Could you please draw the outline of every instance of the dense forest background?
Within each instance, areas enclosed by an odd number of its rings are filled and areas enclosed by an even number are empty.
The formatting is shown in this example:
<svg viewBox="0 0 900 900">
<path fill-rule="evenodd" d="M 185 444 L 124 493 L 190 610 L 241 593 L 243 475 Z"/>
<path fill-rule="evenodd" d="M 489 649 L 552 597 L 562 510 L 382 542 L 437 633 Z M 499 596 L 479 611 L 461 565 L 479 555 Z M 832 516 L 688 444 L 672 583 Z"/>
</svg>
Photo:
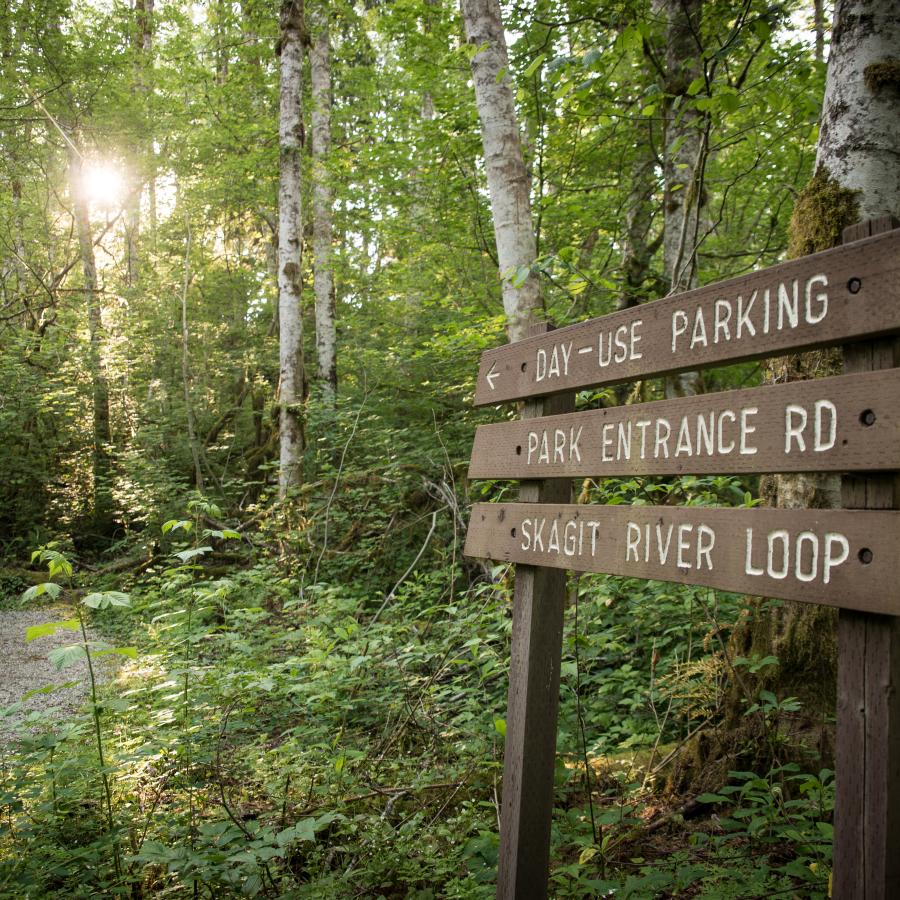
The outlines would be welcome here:
<svg viewBox="0 0 900 900">
<path fill-rule="evenodd" d="M 492 896 L 508 664 L 510 570 L 461 557 L 469 503 L 511 495 L 513 485 L 465 480 L 475 424 L 517 414 L 514 407 L 476 411 L 471 403 L 479 353 L 506 340 L 501 288 L 539 282 L 543 317 L 560 326 L 785 259 L 791 213 L 814 168 L 829 26 L 821 2 L 533 2 L 503 6 L 509 69 L 533 208 L 536 260 L 509 272 L 498 264 L 471 64 L 481 48 L 467 40 L 458 8 L 436 0 L 290 5 L 258 0 L 12 1 L 0 8 L 0 581 L 6 606 L 47 604 L 48 630 L 82 629 L 56 662 L 98 666 L 89 704 L 74 717 L 10 708 L 0 771 L 0 888 L 6 896 Z M 739 655 L 730 636 L 760 609 L 711 590 L 598 576 L 572 578 L 566 622 L 551 886 L 554 896 L 826 896 L 829 876 L 832 787 L 828 750 L 806 751 L 792 723 L 830 713 L 756 678 L 778 670 L 775 655 Z M 298 87 L 299 373 L 288 403 L 279 353 L 279 172 L 284 172 L 284 52 L 298 46 Z M 751 505 L 760 501 L 756 478 L 591 479 L 577 486 L 581 502 Z M 651 382 L 580 394 L 581 408 L 762 383 L 764 365 L 744 363 L 675 385 Z M 279 437 L 289 419 L 300 449 L 288 479 Z M 707 730 L 736 733 L 707 761 Z M 102 655 L 122 660 L 101 678 Z"/>
</svg>

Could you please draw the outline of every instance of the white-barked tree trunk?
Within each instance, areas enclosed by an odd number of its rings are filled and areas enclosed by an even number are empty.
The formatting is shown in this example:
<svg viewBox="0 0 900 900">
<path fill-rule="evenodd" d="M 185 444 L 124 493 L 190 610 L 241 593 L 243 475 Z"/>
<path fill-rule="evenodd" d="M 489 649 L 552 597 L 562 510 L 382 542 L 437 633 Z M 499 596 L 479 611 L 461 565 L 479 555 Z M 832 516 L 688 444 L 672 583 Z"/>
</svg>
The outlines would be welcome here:
<svg viewBox="0 0 900 900">
<path fill-rule="evenodd" d="M 462 7 L 467 42 L 478 49 L 471 62 L 477 107 L 480 119 L 486 172 L 490 197 L 509 341 L 517 341 L 524 337 L 542 309 L 541 287 L 537 275 L 530 271 L 523 280 L 522 275 L 535 262 L 536 246 L 530 196 L 531 185 L 524 161 L 516 115 L 499 0 L 463 0 Z"/>
<path fill-rule="evenodd" d="M 335 293 L 333 259 L 332 191 L 328 163 L 331 144 L 331 123 L 332 93 L 328 9 L 324 3 L 319 3 L 312 18 L 314 34 L 310 55 L 310 69 L 312 101 L 313 252 L 317 370 L 317 378 L 321 386 L 323 399 L 329 404 L 334 405 L 337 391 L 337 344 L 335 314 Z"/>
<path fill-rule="evenodd" d="M 301 298 L 301 255 L 302 233 L 301 204 L 301 153 L 303 141 L 302 106 L 303 29 L 303 0 L 285 0 L 281 8 L 279 140 L 280 174 L 278 200 L 278 268 L 280 375 L 278 392 L 280 444 L 279 495 L 285 496 L 289 488 L 302 481 L 302 462 L 304 445 L 303 410 L 305 382 L 302 336 Z"/>
</svg>

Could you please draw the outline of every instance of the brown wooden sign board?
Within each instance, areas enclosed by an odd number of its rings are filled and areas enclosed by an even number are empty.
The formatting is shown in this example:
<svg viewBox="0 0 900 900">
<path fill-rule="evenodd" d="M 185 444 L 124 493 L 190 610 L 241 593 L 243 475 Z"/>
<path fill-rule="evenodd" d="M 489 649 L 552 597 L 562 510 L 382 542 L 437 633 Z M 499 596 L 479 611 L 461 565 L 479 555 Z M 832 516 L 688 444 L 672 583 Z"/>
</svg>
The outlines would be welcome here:
<svg viewBox="0 0 900 900">
<path fill-rule="evenodd" d="M 541 478 L 602 476 L 815 471 L 880 471 L 896 469 L 900 463 L 900 368 L 878 372 L 829 378 L 595 410 L 542 418 L 485 425 L 477 429 L 469 472 L 469 478 Z"/>
<path fill-rule="evenodd" d="M 476 406 L 689 370 L 712 365 L 759 358 L 900 332 L 900 230 L 894 230 L 742 276 L 540 335 L 483 353 L 475 393 Z"/>
<path fill-rule="evenodd" d="M 468 556 L 540 566 L 698 585 L 738 593 L 800 601 L 900 616 L 900 511 L 744 509 L 688 507 L 599 506 L 566 504 L 485 503 L 473 508 L 464 552 Z"/>
</svg>

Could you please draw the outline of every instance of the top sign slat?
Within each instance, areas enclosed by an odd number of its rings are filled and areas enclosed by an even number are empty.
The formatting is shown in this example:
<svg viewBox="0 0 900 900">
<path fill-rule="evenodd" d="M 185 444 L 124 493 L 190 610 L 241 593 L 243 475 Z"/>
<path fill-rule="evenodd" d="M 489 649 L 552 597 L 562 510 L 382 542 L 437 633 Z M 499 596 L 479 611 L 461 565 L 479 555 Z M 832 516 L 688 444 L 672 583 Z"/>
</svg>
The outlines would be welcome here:
<svg viewBox="0 0 900 900">
<path fill-rule="evenodd" d="M 476 406 L 684 371 L 710 365 L 747 360 L 900 332 L 900 233 L 899 229 L 830 250 L 554 331 L 488 351 L 482 355 L 475 395 Z"/>
</svg>

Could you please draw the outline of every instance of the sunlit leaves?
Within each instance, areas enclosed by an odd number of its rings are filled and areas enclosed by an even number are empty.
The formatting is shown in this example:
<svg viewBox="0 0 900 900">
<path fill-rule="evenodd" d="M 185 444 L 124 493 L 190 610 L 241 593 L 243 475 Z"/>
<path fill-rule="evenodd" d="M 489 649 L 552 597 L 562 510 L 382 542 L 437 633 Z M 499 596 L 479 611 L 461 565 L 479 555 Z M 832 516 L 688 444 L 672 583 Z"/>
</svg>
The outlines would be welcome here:
<svg viewBox="0 0 900 900">
<path fill-rule="evenodd" d="M 22 593 L 22 600 L 27 602 L 45 594 L 52 599 L 56 599 L 61 595 L 62 588 L 59 584 L 52 582 L 44 582 L 32 586 Z"/>
<path fill-rule="evenodd" d="M 79 622 L 75 619 L 61 621 L 49 622 L 34 626 L 29 627 L 26 631 L 26 641 L 31 641 L 41 637 L 53 635 L 61 629 L 76 631 L 79 629 Z"/>
<path fill-rule="evenodd" d="M 130 606 L 130 599 L 128 594 L 117 591 L 102 591 L 100 592 L 94 592 L 86 596 L 82 601 L 85 606 L 96 609 L 106 609 L 110 607 L 125 607 Z"/>
</svg>

